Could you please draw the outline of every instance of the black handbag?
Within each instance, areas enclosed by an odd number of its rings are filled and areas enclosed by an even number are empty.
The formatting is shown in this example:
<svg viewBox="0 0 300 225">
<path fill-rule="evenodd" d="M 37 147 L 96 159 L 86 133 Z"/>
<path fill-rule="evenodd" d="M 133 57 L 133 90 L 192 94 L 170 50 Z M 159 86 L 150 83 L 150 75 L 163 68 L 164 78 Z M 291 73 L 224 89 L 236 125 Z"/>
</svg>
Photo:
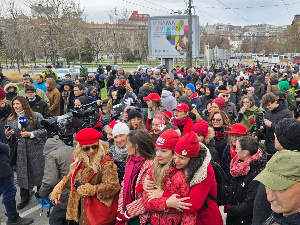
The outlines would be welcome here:
<svg viewBox="0 0 300 225">
<path fill-rule="evenodd" d="M 17 160 L 17 153 L 18 141 L 15 141 L 11 150 L 11 153 L 9 159 L 9 164 L 12 166 L 10 167 L 16 166 Z"/>
</svg>

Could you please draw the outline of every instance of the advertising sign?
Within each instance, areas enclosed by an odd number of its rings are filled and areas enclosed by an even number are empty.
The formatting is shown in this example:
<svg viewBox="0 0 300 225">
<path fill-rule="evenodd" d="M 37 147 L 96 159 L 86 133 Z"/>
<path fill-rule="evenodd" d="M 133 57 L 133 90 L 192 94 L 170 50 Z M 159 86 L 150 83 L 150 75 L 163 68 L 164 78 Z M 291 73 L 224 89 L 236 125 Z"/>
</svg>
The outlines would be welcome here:
<svg viewBox="0 0 300 225">
<path fill-rule="evenodd" d="M 188 37 L 188 16 L 183 15 L 183 16 L 177 15 L 179 16 L 164 16 L 150 17 L 148 23 L 148 35 L 149 53 L 150 57 L 171 58 L 185 58 L 186 54 Z M 192 54 L 193 58 L 199 57 L 199 20 L 198 16 L 192 16 Z"/>
</svg>

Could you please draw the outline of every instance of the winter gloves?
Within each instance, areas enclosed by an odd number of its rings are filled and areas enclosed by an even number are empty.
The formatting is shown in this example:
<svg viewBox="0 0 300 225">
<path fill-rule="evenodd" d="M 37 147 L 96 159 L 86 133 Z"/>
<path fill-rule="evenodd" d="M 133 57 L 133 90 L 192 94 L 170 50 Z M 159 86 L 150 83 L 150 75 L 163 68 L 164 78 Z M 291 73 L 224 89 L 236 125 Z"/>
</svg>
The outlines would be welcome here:
<svg viewBox="0 0 300 225">
<path fill-rule="evenodd" d="M 116 221 L 116 225 L 123 225 L 127 222 L 129 222 L 131 218 L 130 217 L 127 211 L 125 211 L 124 214 L 123 214 L 119 212 L 117 214 Z"/>
</svg>

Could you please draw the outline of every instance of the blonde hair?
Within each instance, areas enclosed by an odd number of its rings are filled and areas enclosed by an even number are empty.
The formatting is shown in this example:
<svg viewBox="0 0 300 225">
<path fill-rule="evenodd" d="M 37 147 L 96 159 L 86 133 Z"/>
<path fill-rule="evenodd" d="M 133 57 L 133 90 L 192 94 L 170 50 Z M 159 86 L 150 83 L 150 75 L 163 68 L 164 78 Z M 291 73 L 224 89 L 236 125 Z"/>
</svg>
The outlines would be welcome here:
<svg viewBox="0 0 300 225">
<path fill-rule="evenodd" d="M 152 174 L 155 184 L 162 189 L 164 189 L 164 178 L 168 170 L 171 167 L 173 160 L 172 156 L 171 159 L 165 164 L 163 164 L 163 165 L 158 162 L 158 160 L 157 156 L 156 156 L 153 161 L 153 167 Z"/>
<path fill-rule="evenodd" d="M 78 143 L 73 153 L 73 156 L 75 160 L 70 166 L 70 171 L 73 173 L 75 169 L 80 162 L 84 162 L 88 167 L 92 168 L 95 173 L 97 173 L 100 168 L 99 168 L 101 160 L 107 155 L 108 151 L 105 150 L 104 145 L 103 147 L 104 142 L 99 140 L 97 143 L 99 144 L 99 147 L 97 151 L 94 155 L 89 158 L 86 153 L 82 150 L 82 145 L 81 145 Z"/>
</svg>

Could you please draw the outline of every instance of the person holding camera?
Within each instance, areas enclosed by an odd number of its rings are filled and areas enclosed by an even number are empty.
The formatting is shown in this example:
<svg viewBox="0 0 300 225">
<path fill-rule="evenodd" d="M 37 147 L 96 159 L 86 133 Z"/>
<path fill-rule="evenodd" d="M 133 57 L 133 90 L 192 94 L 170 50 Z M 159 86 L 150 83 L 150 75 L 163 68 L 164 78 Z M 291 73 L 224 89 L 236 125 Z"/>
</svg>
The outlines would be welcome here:
<svg viewBox="0 0 300 225">
<path fill-rule="evenodd" d="M 7 125 L 9 125 L 11 129 L 5 131 L 7 137 L 16 147 L 16 162 L 17 182 L 20 188 L 21 202 L 17 205 L 17 209 L 19 210 L 25 207 L 30 201 L 30 193 L 29 189 L 31 189 L 35 186 L 39 188 L 42 183 L 44 163 L 43 149 L 46 141 L 47 132 L 41 124 L 43 119 L 42 115 L 32 110 L 27 100 L 21 96 L 16 96 L 12 101 L 12 106 L 13 108 L 11 116 L 8 120 Z"/>
<path fill-rule="evenodd" d="M 75 139 L 78 143 L 73 153 L 75 162 L 71 164 L 69 174 L 62 179 L 55 187 L 50 198 L 55 201 L 55 205 L 60 204 L 61 199 L 61 195 L 64 189 L 69 189 L 70 192 L 66 216 L 66 220 L 73 220 L 82 225 L 87 224 L 96 224 L 96 219 L 99 224 L 110 224 L 115 221 L 115 217 L 117 210 L 117 202 L 115 197 L 120 189 L 116 166 L 110 158 L 108 144 L 100 140 L 103 135 L 94 129 L 92 128 L 86 128 L 81 130 L 76 134 Z"/>
<path fill-rule="evenodd" d="M 293 116 L 291 112 L 286 106 L 283 101 L 279 101 L 275 95 L 271 92 L 266 94 L 262 97 L 262 105 L 266 108 L 267 108 L 265 117 L 264 121 L 264 125 L 260 127 L 259 131 L 263 132 L 265 135 L 265 144 L 267 153 L 272 155 L 276 153 L 277 151 L 275 148 L 275 136 L 274 136 L 276 124 L 284 118 L 293 118 Z"/>
</svg>

